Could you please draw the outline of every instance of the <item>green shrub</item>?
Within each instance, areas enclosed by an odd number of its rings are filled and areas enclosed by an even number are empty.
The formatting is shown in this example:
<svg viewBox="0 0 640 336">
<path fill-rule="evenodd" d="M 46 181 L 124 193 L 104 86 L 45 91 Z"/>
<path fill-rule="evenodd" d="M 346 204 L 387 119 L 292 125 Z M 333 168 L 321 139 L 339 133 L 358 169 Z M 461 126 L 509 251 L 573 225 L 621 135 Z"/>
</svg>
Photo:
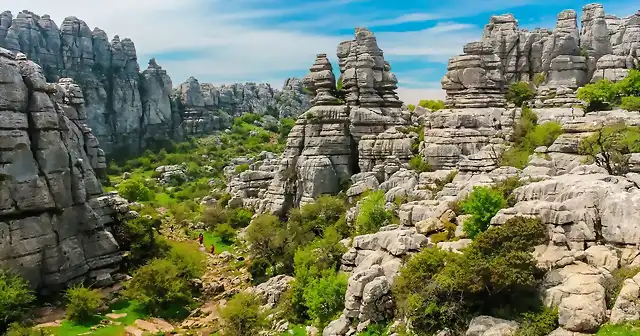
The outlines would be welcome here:
<svg viewBox="0 0 640 336">
<path fill-rule="evenodd" d="M 336 273 L 331 270 L 323 272 L 322 276 L 311 281 L 304 291 L 304 298 L 308 307 L 309 316 L 319 328 L 323 328 L 344 309 L 344 302 L 347 286 L 348 279 L 346 275 Z"/>
<path fill-rule="evenodd" d="M 419 173 L 433 171 L 433 169 L 431 165 L 427 162 L 420 156 L 415 156 L 410 159 L 409 164 L 409 169 L 414 170 Z"/>
<path fill-rule="evenodd" d="M 286 233 L 280 220 L 276 216 L 264 214 L 255 218 L 247 228 L 245 235 L 245 239 L 249 245 L 251 254 L 254 256 L 268 260 L 278 260 L 278 256 L 283 256 L 286 243 Z"/>
<path fill-rule="evenodd" d="M 445 328 L 451 329 L 455 334 L 464 333 L 471 318 L 480 315 L 487 315 L 510 319 L 514 319 L 524 312 L 540 311 L 542 307 L 537 291 L 544 274 L 536 265 L 531 253 L 534 247 L 546 241 L 546 229 L 538 219 L 517 217 L 507 221 L 504 225 L 480 233 L 472 243 L 460 254 L 448 252 L 435 248 L 428 248 L 415 255 L 402 267 L 392 289 L 398 312 L 397 317 L 406 320 L 418 335 L 433 334 Z"/>
<path fill-rule="evenodd" d="M 279 131 L 278 129 L 279 137 L 280 141 L 285 141 L 287 138 L 291 130 L 295 125 L 295 119 L 289 118 L 282 118 L 283 119 L 280 119 Z"/>
<path fill-rule="evenodd" d="M 252 277 L 251 282 L 255 285 L 259 284 L 267 280 L 268 280 L 269 276 L 268 271 L 271 266 L 270 262 L 264 258 L 257 258 L 252 260 L 248 268 L 248 270 Z"/>
<path fill-rule="evenodd" d="M 289 217 L 289 225 L 293 229 L 297 228 L 302 231 L 300 234 L 312 233 L 315 236 L 321 236 L 326 228 L 336 223 L 347 210 L 347 205 L 344 199 L 334 196 L 322 195 L 314 202 L 303 206 L 299 209 L 292 210 Z M 309 241 L 313 240 L 313 236 Z"/>
<path fill-rule="evenodd" d="M 429 109 L 433 111 L 435 111 L 440 110 L 445 108 L 445 103 L 441 100 L 420 100 L 418 106 Z"/>
<path fill-rule="evenodd" d="M 5 335 L 8 336 L 44 336 L 46 335 L 43 329 L 32 328 L 20 323 L 15 322 L 10 324 L 8 329 Z"/>
<path fill-rule="evenodd" d="M 235 238 L 236 234 L 236 233 L 235 229 L 230 225 L 227 223 L 223 223 L 218 225 L 217 225 L 213 231 L 214 234 L 218 237 L 224 242 L 228 244 L 234 243 L 233 242 Z"/>
<path fill-rule="evenodd" d="M 487 187 L 480 187 L 476 186 L 470 194 L 463 201 L 461 205 L 465 213 L 472 216 L 470 219 L 464 222 L 463 230 L 469 238 L 474 238 L 480 233 L 485 231 L 489 226 L 491 220 L 498 212 L 507 205 L 503 195 L 501 192 Z"/>
<path fill-rule="evenodd" d="M 65 293 L 66 305 L 66 318 L 72 321 L 79 322 L 87 321 L 99 312 L 104 303 L 104 297 L 99 290 L 87 288 L 81 285 L 80 285 L 69 288 Z"/>
<path fill-rule="evenodd" d="M 604 127 L 588 137 L 582 140 L 579 146 L 579 153 L 587 156 L 593 160 L 597 165 L 604 168 L 612 175 L 624 175 L 628 170 L 628 162 L 630 153 L 640 152 L 640 128 L 628 126 L 621 123 Z"/>
<path fill-rule="evenodd" d="M 510 177 L 503 180 L 497 183 L 492 189 L 496 190 L 502 193 L 503 197 L 507 202 L 507 206 L 511 207 L 515 205 L 516 201 L 513 194 L 514 190 L 523 185 L 523 183 L 518 176 L 513 176 L 515 177 Z"/>
<path fill-rule="evenodd" d="M 144 202 L 154 200 L 155 196 L 153 191 L 144 185 L 142 181 L 134 179 L 128 179 L 119 184 L 118 189 L 117 187 L 118 192 L 121 196 L 129 201 L 136 202 Z"/>
<path fill-rule="evenodd" d="M 586 85 L 578 89 L 577 94 L 577 98 L 586 102 L 587 104 L 587 111 L 605 110 L 610 108 L 614 104 L 616 103 L 619 88 L 612 82 L 606 79 L 601 79 L 595 83 Z"/>
<path fill-rule="evenodd" d="M 153 313 L 157 313 L 170 306 L 177 305 L 185 305 L 191 302 L 192 298 L 190 286 L 188 280 L 181 276 L 181 269 L 170 260 L 164 259 L 155 259 L 148 264 L 141 267 L 134 272 L 132 280 L 126 284 L 125 296 L 140 303 L 143 307 Z"/>
<path fill-rule="evenodd" d="M 619 82 L 615 84 L 616 90 L 622 97 L 633 96 L 637 97 L 640 96 L 640 69 L 631 69 L 628 74 L 624 79 Z"/>
<path fill-rule="evenodd" d="M 596 336 L 635 336 L 640 334 L 640 321 L 632 321 L 627 323 L 615 324 L 606 324 L 602 326 L 596 334 Z"/>
<path fill-rule="evenodd" d="M 435 244 L 442 242 L 450 241 L 455 237 L 456 225 L 451 223 L 447 221 L 443 222 L 445 228 L 444 231 L 434 234 L 429 237 L 431 242 Z"/>
<path fill-rule="evenodd" d="M 250 223 L 254 213 L 250 210 L 242 208 L 235 208 L 227 210 L 227 223 L 232 227 L 236 229 L 243 228 L 247 227 Z"/>
<path fill-rule="evenodd" d="M 390 221 L 392 217 L 392 213 L 385 208 L 386 201 L 384 191 L 379 190 L 370 194 L 364 198 L 359 207 L 359 212 L 356 219 L 356 230 L 359 235 L 374 233 L 378 231 L 379 229 Z"/>
<path fill-rule="evenodd" d="M 223 208 L 227 206 L 232 197 L 231 194 L 227 193 L 222 194 L 218 200 L 218 205 Z"/>
<path fill-rule="evenodd" d="M 415 111 L 416 106 L 412 104 L 408 104 L 407 107 L 410 111 Z"/>
<path fill-rule="evenodd" d="M 622 100 L 620 107 L 625 110 L 630 111 L 640 111 L 640 97 L 636 96 L 629 96 L 627 97 L 623 97 Z"/>
<path fill-rule="evenodd" d="M 506 96 L 507 101 L 514 104 L 519 107 L 522 107 L 525 102 L 534 98 L 535 96 L 535 92 L 529 83 L 520 81 L 509 86 Z"/>
<path fill-rule="evenodd" d="M 613 308 L 613 307 L 623 285 L 625 280 L 633 277 L 640 273 L 640 267 L 635 267 L 627 266 L 614 270 L 611 274 L 612 276 L 605 279 L 606 302 L 609 309 Z"/>
<path fill-rule="evenodd" d="M 562 133 L 562 129 L 561 125 L 555 122 L 546 122 L 540 125 L 537 124 L 537 115 L 529 108 L 525 106 L 522 110 L 522 116 L 514 128 L 514 146 L 505 151 L 500 158 L 500 166 L 511 166 L 521 169 L 525 167 L 529 160 L 529 156 L 533 154 L 536 148 L 542 146 L 550 146 Z"/>
<path fill-rule="evenodd" d="M 558 327 L 558 314 L 557 310 L 548 308 L 545 307 L 541 312 L 535 313 L 525 313 L 522 318 L 520 325 L 514 336 L 544 336 L 548 335 Z"/>
<path fill-rule="evenodd" d="M 239 174 L 250 169 L 250 167 L 248 163 L 243 163 L 245 164 L 241 164 L 235 167 L 234 173 L 237 174 Z"/>
<path fill-rule="evenodd" d="M 542 72 L 543 73 L 537 73 L 534 78 L 533 80 L 533 84 L 536 86 L 540 86 L 542 84 L 546 81 L 546 73 Z"/>
<path fill-rule="evenodd" d="M 212 230 L 219 225 L 227 222 L 228 218 L 228 214 L 226 210 L 220 206 L 208 206 L 203 209 L 201 219 L 208 229 Z"/>
<path fill-rule="evenodd" d="M 11 322 L 18 321 L 29 311 L 31 304 L 35 301 L 35 296 L 28 284 L 22 277 L 11 271 L 0 268 L 0 331 L 4 330 Z"/>
<path fill-rule="evenodd" d="M 220 312 L 224 334 L 226 336 L 244 336 L 257 334 L 266 324 L 266 320 L 260 310 L 260 300 L 256 295 L 245 293 L 239 293 L 234 296 Z"/>
<path fill-rule="evenodd" d="M 164 241 L 158 239 L 157 229 L 158 231 L 162 222 L 158 219 L 145 216 L 141 216 L 134 219 L 124 221 L 123 225 L 116 227 L 115 237 L 119 244 L 122 250 L 128 250 L 127 263 L 129 267 L 136 267 L 143 264 L 148 260 L 163 256 L 169 247 Z"/>
<path fill-rule="evenodd" d="M 196 279 L 201 277 L 205 271 L 205 257 L 193 244 L 184 242 L 170 242 L 171 247 L 167 254 L 166 259 L 170 261 L 178 268 L 179 276 L 185 279 Z"/>
</svg>

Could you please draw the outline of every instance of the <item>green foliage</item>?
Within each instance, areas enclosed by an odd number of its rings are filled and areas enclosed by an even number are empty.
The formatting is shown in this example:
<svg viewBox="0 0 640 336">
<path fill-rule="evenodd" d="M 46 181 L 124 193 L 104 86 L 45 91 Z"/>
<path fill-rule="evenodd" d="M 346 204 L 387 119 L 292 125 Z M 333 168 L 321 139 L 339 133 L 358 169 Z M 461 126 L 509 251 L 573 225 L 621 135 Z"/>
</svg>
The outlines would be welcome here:
<svg viewBox="0 0 640 336">
<path fill-rule="evenodd" d="M 136 202 L 143 202 L 153 200 L 155 197 L 154 192 L 146 186 L 144 184 L 142 181 L 134 179 L 129 179 L 124 181 L 119 185 L 117 189 L 119 194 L 123 197 L 129 201 Z"/>
<path fill-rule="evenodd" d="M 202 211 L 201 221 L 210 229 L 214 229 L 217 225 L 228 222 L 228 214 L 226 210 L 220 206 L 206 206 Z"/>
<path fill-rule="evenodd" d="M 182 270 L 170 260 L 166 259 L 155 259 L 148 264 L 141 267 L 134 272 L 132 280 L 126 284 L 126 288 L 124 294 L 127 298 L 137 301 L 146 309 L 151 312 L 156 313 L 169 306 L 176 305 L 184 305 L 190 303 L 192 299 L 191 290 L 188 280 L 181 276 Z"/>
<path fill-rule="evenodd" d="M 418 104 L 418 106 L 429 109 L 433 111 L 437 111 L 445 108 L 445 103 L 441 100 L 420 100 Z"/>
<path fill-rule="evenodd" d="M 8 336 L 45 336 L 44 330 L 40 329 L 32 328 L 20 323 L 15 322 L 10 324 L 8 329 L 5 335 Z"/>
<path fill-rule="evenodd" d="M 474 238 L 480 233 L 485 231 L 489 226 L 492 217 L 496 215 L 498 211 L 507 205 L 506 201 L 503 195 L 500 191 L 486 187 L 480 187 L 476 186 L 473 190 L 461 203 L 462 208 L 465 214 L 472 215 L 470 219 L 464 222 L 464 226 L 463 229 L 469 238 Z"/>
<path fill-rule="evenodd" d="M 279 133 L 279 140 L 283 142 L 284 141 L 285 141 L 292 128 L 295 126 L 295 119 L 291 118 L 281 118 L 280 121 L 278 133 Z"/>
<path fill-rule="evenodd" d="M 517 217 L 508 221 L 500 227 L 490 229 L 478 235 L 471 245 L 460 254 L 448 252 L 435 248 L 428 248 L 411 258 L 401 270 L 394 284 L 393 293 L 398 311 L 397 317 L 405 318 L 418 335 L 429 335 L 448 327 L 455 333 L 464 332 L 471 318 L 480 315 L 486 315 L 514 319 L 524 312 L 541 310 L 542 304 L 538 300 L 537 289 L 541 282 L 544 272 L 538 269 L 531 253 L 534 247 L 546 241 L 546 228 L 536 219 Z M 538 329 L 546 328 L 547 318 L 531 319 Z"/>
<path fill-rule="evenodd" d="M 625 110 L 630 111 L 640 111 L 640 96 L 630 96 L 626 97 L 622 97 L 620 107 Z"/>
<path fill-rule="evenodd" d="M 586 102 L 587 104 L 587 111 L 606 110 L 616 103 L 619 92 L 619 87 L 607 79 L 601 79 L 595 83 L 586 85 L 578 89 L 577 94 L 577 98 Z"/>
<path fill-rule="evenodd" d="M 356 334 L 356 336 L 383 336 L 387 335 L 387 330 L 388 328 L 383 324 L 378 323 L 378 324 L 369 325 L 366 330 L 360 333 Z"/>
<path fill-rule="evenodd" d="M 168 260 L 177 267 L 179 276 L 185 279 L 196 279 L 201 277 L 205 271 L 205 258 L 203 254 L 190 243 L 180 242 L 170 242 L 171 247 L 166 256 L 167 261 Z"/>
<path fill-rule="evenodd" d="M 65 293 L 66 305 L 66 318 L 72 321 L 79 322 L 86 321 L 98 313 L 104 302 L 104 298 L 100 291 L 93 289 L 87 288 L 81 285 L 80 285 L 69 288 Z"/>
<path fill-rule="evenodd" d="M 640 70 L 636 69 L 631 69 L 628 74 L 624 79 L 619 82 L 615 84 L 618 91 L 622 97 L 634 96 L 636 97 L 640 96 Z"/>
<path fill-rule="evenodd" d="M 530 156 L 538 146 L 550 146 L 558 137 L 562 132 L 562 127 L 556 122 L 546 122 L 540 125 L 537 124 L 537 115 L 528 107 L 522 108 L 522 116 L 514 128 L 514 146 L 501 155 L 499 163 L 503 166 L 510 166 L 522 169 L 527 165 Z"/>
<path fill-rule="evenodd" d="M 600 328 L 596 335 L 597 336 L 636 336 L 640 334 L 640 321 L 633 321 L 625 323 L 613 325 L 615 324 L 606 324 Z"/>
<path fill-rule="evenodd" d="M 640 267 L 635 267 L 627 266 L 615 270 L 611 273 L 611 277 L 607 277 L 605 280 L 606 297 L 607 306 L 610 310 L 613 307 L 622 287 L 625 280 L 633 277 L 640 273 Z"/>
<path fill-rule="evenodd" d="M 236 235 L 236 231 L 235 230 L 230 224 L 226 223 L 222 223 L 222 224 L 217 225 L 213 231 L 216 236 L 220 237 L 222 241 L 229 244 L 233 243 L 234 240 Z"/>
<path fill-rule="evenodd" d="M 540 312 L 534 313 L 528 312 L 524 314 L 519 328 L 516 332 L 514 336 L 544 336 L 548 335 L 558 327 L 558 313 L 556 309 L 551 309 L 546 307 Z"/>
<path fill-rule="evenodd" d="M 245 293 L 239 293 L 234 296 L 220 312 L 224 333 L 225 336 L 244 336 L 257 334 L 266 324 L 266 320 L 263 314 L 260 310 L 260 300 L 256 295 Z"/>
<path fill-rule="evenodd" d="M 530 85 L 530 84 L 526 82 L 520 81 L 509 86 L 506 96 L 507 101 L 514 104 L 518 107 L 522 107 L 525 102 L 530 100 L 535 97 L 535 93 L 534 89 Z"/>
<path fill-rule="evenodd" d="M 541 73 L 537 73 L 534 78 L 533 83 L 536 87 L 541 85 L 542 84 L 546 81 L 546 73 L 542 72 Z"/>
<path fill-rule="evenodd" d="M 429 237 L 431 242 L 434 244 L 436 244 L 440 242 L 450 241 L 455 237 L 456 225 L 451 223 L 447 221 L 446 221 L 442 224 L 444 224 L 445 230 L 432 235 Z"/>
<path fill-rule="evenodd" d="M 507 201 L 507 206 L 511 207 L 515 205 L 516 201 L 513 196 L 513 191 L 524 184 L 518 176 L 513 176 L 515 177 L 510 177 L 503 180 L 497 183 L 492 189 L 498 191 L 502 194 L 504 199 Z"/>
<path fill-rule="evenodd" d="M 11 271 L 0 268 L 0 332 L 4 330 L 9 324 L 15 321 L 19 321 L 29 311 L 31 304 L 35 301 L 35 296 L 28 284 L 22 277 Z"/>
<path fill-rule="evenodd" d="M 606 169 L 611 175 L 624 175 L 628 170 L 628 162 L 630 153 L 640 152 L 640 128 L 625 125 L 621 123 L 603 127 L 587 138 L 582 140 L 579 147 L 579 153 L 587 156 L 593 160 L 597 165 Z"/>
<path fill-rule="evenodd" d="M 344 309 L 344 300 L 347 288 L 347 275 L 335 273 L 331 270 L 323 272 L 320 278 L 313 279 L 305 289 L 303 296 L 308 307 L 309 316 L 319 328 L 323 328 Z"/>
<path fill-rule="evenodd" d="M 123 250 L 128 250 L 127 263 L 129 267 L 136 267 L 141 265 L 150 259 L 160 257 L 169 249 L 165 242 L 158 239 L 157 229 L 158 231 L 162 222 L 159 219 L 148 216 L 141 216 L 134 219 L 124 221 L 123 225 L 116 227 L 116 239 Z"/>
<path fill-rule="evenodd" d="M 235 167 L 234 173 L 237 174 L 239 174 L 250 169 L 250 167 L 248 163 L 243 163 L 245 164 L 241 164 Z"/>
<path fill-rule="evenodd" d="M 377 232 L 381 227 L 389 223 L 392 218 L 392 213 L 384 207 L 386 203 L 384 191 L 379 190 L 369 194 L 368 196 L 364 198 L 359 207 L 359 212 L 356 219 L 356 228 L 358 235 L 368 234 Z"/>
<path fill-rule="evenodd" d="M 416 106 L 412 104 L 408 104 L 407 106 L 410 111 L 415 111 Z"/>
<path fill-rule="evenodd" d="M 426 172 L 434 171 L 431 165 L 427 162 L 420 156 L 415 156 L 410 159 L 409 164 L 409 169 L 415 170 L 415 171 L 419 173 Z"/>
</svg>

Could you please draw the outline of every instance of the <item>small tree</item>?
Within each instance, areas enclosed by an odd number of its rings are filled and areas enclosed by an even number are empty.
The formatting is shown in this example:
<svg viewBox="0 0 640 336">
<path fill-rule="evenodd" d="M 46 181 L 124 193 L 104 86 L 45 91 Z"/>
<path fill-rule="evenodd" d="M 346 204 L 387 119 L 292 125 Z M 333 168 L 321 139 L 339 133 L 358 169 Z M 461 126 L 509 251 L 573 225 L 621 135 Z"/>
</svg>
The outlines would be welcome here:
<svg viewBox="0 0 640 336">
<path fill-rule="evenodd" d="M 433 171 L 433 167 L 420 156 L 418 155 L 419 156 L 412 157 L 409 162 L 409 169 L 415 170 L 417 173 L 428 172 Z"/>
<path fill-rule="evenodd" d="M 347 288 L 347 277 L 343 274 L 338 274 L 331 270 L 324 271 L 322 276 L 311 281 L 305 289 L 303 296 L 308 307 L 309 317 L 313 320 L 315 325 L 321 328 L 325 327 L 336 315 L 344 309 L 344 301 Z"/>
<path fill-rule="evenodd" d="M 225 336 L 239 336 L 256 335 L 265 324 L 265 318 L 261 312 L 259 304 L 260 300 L 256 295 L 245 293 L 239 293 L 234 296 L 221 311 L 220 315 L 222 319 L 223 330 Z"/>
<path fill-rule="evenodd" d="M 214 234 L 219 237 L 222 241 L 228 244 L 234 243 L 233 242 L 233 241 L 236 235 L 236 231 L 234 230 L 232 226 L 226 223 L 224 223 L 216 226 L 214 230 Z"/>
<path fill-rule="evenodd" d="M 618 87 L 612 82 L 606 79 L 602 79 L 593 84 L 588 84 L 583 87 L 578 89 L 577 94 L 577 98 L 588 103 L 587 111 L 605 110 L 610 108 L 616 102 L 618 93 Z"/>
<path fill-rule="evenodd" d="M 162 259 L 157 259 L 142 267 L 134 273 L 131 281 L 126 285 L 125 296 L 131 299 L 138 301 L 143 307 L 155 314 L 172 305 L 183 305 L 189 303 L 192 298 L 189 282 L 181 276 L 181 269 L 170 260 Z"/>
<path fill-rule="evenodd" d="M 630 111 L 640 111 L 640 97 L 636 96 L 629 96 L 627 97 L 623 97 L 622 100 L 620 107 L 625 110 Z"/>
<path fill-rule="evenodd" d="M 34 301 L 35 297 L 27 282 L 23 278 L 11 271 L 0 268 L 0 331 L 5 330 L 10 323 L 19 320 L 28 312 L 29 308 Z"/>
<path fill-rule="evenodd" d="M 392 218 L 391 212 L 385 209 L 386 200 L 385 199 L 385 194 L 381 189 L 370 194 L 360 203 L 358 215 L 356 219 L 356 225 L 357 233 L 361 235 L 366 234 L 375 233 Z"/>
<path fill-rule="evenodd" d="M 130 201 L 135 202 L 143 202 L 152 200 L 156 197 L 153 191 L 144 185 L 144 183 L 139 180 L 135 179 L 128 179 L 119 184 L 118 188 L 118 192 L 121 196 Z"/>
<path fill-rule="evenodd" d="M 489 226 L 491 220 L 498 212 L 500 210 L 506 206 L 506 200 L 501 192 L 492 188 L 486 187 L 480 187 L 476 186 L 473 190 L 462 203 L 462 207 L 465 213 L 472 216 L 470 219 L 464 222 L 463 230 L 469 238 L 474 238 L 480 233 L 485 231 Z"/>
<path fill-rule="evenodd" d="M 587 138 L 580 142 L 579 153 L 587 156 L 594 160 L 597 165 L 606 169 L 609 174 L 616 175 L 620 175 L 625 174 L 628 170 L 629 153 L 640 152 L 640 128 L 636 127 L 630 127 L 622 123 L 604 127 Z"/>
<path fill-rule="evenodd" d="M 67 302 L 66 307 L 66 318 L 73 321 L 79 322 L 86 321 L 98 313 L 104 302 L 104 297 L 99 290 L 87 288 L 81 285 L 77 285 L 68 289 L 65 294 L 65 298 Z"/>
<path fill-rule="evenodd" d="M 522 107 L 525 102 L 534 98 L 535 96 L 535 92 L 529 83 L 520 81 L 509 86 L 508 91 L 506 95 L 506 100 L 509 102 L 514 104 L 519 107 Z"/>
</svg>

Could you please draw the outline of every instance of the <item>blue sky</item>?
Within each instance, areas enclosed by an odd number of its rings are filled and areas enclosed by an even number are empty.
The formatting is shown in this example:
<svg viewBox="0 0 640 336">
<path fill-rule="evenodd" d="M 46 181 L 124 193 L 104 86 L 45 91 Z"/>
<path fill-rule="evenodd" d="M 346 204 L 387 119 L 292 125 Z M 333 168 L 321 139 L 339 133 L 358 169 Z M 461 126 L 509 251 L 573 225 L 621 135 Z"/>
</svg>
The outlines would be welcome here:
<svg viewBox="0 0 640 336">
<path fill-rule="evenodd" d="M 91 27 L 97 26 L 105 30 L 110 36 L 131 37 L 135 43 L 143 70 L 149 58 L 153 57 L 170 73 L 175 86 L 192 75 L 200 80 L 217 84 L 237 82 L 267 82 L 279 89 L 287 77 L 300 77 L 306 74 L 317 53 L 328 53 L 336 67 L 335 53 L 338 42 L 353 39 L 353 29 L 357 26 L 368 27 L 376 34 L 378 41 L 399 80 L 399 94 L 406 103 L 414 103 L 421 98 L 441 98 L 444 94 L 440 88 L 440 79 L 445 73 L 448 58 L 461 53 L 464 43 L 480 39 L 483 27 L 494 14 L 514 13 L 522 28 L 554 27 L 557 13 L 568 8 L 579 10 L 589 2 L 570 0 L 459 0 L 443 1 L 421 0 L 109 0 L 19 0 L 0 0 L 0 9 L 19 10 L 28 9 L 38 14 L 50 14 L 59 25 L 66 16 L 74 15 L 85 21 Z M 606 13 L 622 16 L 631 15 L 640 8 L 634 1 L 603 1 Z"/>
</svg>

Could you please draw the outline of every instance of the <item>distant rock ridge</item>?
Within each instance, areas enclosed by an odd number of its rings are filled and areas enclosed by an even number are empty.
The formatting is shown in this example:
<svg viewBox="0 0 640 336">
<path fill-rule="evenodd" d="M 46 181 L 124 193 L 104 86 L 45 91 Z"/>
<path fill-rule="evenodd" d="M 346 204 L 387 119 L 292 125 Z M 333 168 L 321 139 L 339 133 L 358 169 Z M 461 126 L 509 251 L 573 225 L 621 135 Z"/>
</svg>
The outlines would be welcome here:
<svg viewBox="0 0 640 336">
<path fill-rule="evenodd" d="M 568 107 L 579 102 L 575 97 L 575 91 L 586 84 L 604 78 L 614 81 L 624 78 L 630 69 L 640 67 L 640 11 L 626 18 L 619 18 L 605 14 L 602 4 L 590 4 L 583 7 L 580 28 L 577 21 L 577 13 L 573 10 L 566 10 L 558 14 L 555 30 L 537 29 L 530 31 L 518 28 L 518 21 L 510 14 L 493 16 L 485 27 L 481 41 L 468 43 L 463 49 L 464 54 L 450 59 L 447 73 L 442 79 L 442 86 L 447 95 L 446 103 L 450 108 L 502 107 L 506 105 L 504 94 L 509 85 L 518 81 L 530 81 L 537 86 L 538 96 L 536 102 L 536 107 Z"/>
<path fill-rule="evenodd" d="M 85 22 L 73 16 L 67 17 L 59 27 L 48 15 L 39 16 L 26 10 L 14 16 L 8 11 L 0 13 L 0 45 L 14 53 L 22 52 L 31 60 L 40 65 L 48 81 L 55 82 L 61 78 L 73 78 L 82 89 L 86 105 L 88 123 L 101 146 L 107 154 L 124 151 L 135 154 L 155 141 L 180 140 L 185 135 L 207 134 L 220 128 L 219 118 L 221 113 L 231 116 L 236 116 L 249 112 L 269 114 L 275 117 L 296 116 L 311 106 L 303 90 L 299 79 L 288 79 L 281 91 L 273 89 L 267 84 L 235 84 L 217 88 L 208 84 L 197 85 L 197 81 L 191 77 L 174 91 L 171 79 L 155 60 L 150 61 L 147 69 L 141 73 L 134 42 L 127 38 L 121 39 L 116 34 L 110 42 L 105 31 L 98 28 L 91 30 Z"/>
</svg>

